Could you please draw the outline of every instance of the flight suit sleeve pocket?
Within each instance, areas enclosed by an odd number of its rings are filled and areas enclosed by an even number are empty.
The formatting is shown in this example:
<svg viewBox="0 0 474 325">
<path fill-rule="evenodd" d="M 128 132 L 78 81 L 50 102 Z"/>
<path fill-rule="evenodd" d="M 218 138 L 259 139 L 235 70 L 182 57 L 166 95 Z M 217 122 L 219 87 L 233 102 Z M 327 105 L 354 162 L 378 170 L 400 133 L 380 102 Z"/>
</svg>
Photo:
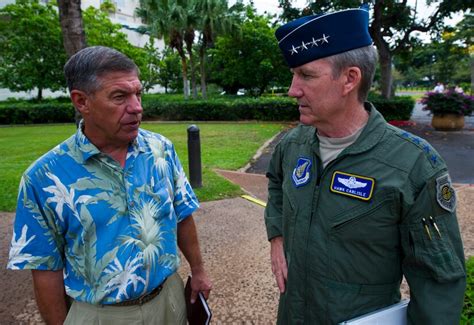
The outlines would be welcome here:
<svg viewBox="0 0 474 325">
<path fill-rule="evenodd" d="M 450 282 L 465 276 L 463 265 L 454 251 L 448 237 L 442 235 L 442 228 L 438 230 L 427 222 L 425 223 L 420 218 L 420 222 L 408 225 L 400 225 L 402 247 L 404 252 L 403 268 L 406 275 L 413 275 L 427 278 L 431 278 L 440 283 L 445 283 Z"/>
</svg>

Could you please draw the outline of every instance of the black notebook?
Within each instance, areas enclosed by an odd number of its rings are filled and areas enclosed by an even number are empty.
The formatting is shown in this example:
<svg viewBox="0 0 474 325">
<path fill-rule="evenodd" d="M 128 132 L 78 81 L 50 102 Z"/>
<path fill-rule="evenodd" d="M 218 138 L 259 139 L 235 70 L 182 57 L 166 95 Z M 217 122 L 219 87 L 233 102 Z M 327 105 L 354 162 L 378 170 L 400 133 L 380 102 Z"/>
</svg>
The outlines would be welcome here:
<svg viewBox="0 0 474 325">
<path fill-rule="evenodd" d="M 191 291 L 192 293 L 191 284 L 191 276 L 188 276 L 185 288 L 185 296 L 187 313 L 187 317 L 189 325 L 208 325 L 212 316 L 211 311 L 202 293 L 200 291 L 194 304 L 191 304 Z"/>
</svg>

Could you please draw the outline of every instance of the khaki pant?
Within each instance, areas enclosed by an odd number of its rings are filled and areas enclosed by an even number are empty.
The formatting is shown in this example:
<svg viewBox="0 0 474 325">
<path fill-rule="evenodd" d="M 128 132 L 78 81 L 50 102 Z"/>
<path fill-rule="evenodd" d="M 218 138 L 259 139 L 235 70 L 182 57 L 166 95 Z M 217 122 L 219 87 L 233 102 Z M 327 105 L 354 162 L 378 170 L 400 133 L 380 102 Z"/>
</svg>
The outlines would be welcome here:
<svg viewBox="0 0 474 325">
<path fill-rule="evenodd" d="M 184 288 L 183 281 L 177 273 L 173 273 L 166 281 L 160 294 L 152 300 L 142 305 L 117 307 L 119 306 L 100 306 L 74 301 L 68 314 L 64 324 L 69 325 L 80 325 L 84 324 L 91 325 L 125 325 L 140 324 L 144 325 L 153 324 L 169 324 L 186 325 L 186 308 L 184 296 Z"/>
</svg>

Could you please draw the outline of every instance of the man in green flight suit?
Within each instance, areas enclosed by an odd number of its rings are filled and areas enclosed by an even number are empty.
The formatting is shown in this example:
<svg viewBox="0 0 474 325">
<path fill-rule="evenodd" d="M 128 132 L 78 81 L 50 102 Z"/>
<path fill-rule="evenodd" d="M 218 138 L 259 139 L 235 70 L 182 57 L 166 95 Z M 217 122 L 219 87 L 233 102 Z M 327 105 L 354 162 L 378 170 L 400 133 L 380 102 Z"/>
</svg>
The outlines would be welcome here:
<svg viewBox="0 0 474 325">
<path fill-rule="evenodd" d="M 400 284 L 404 274 L 410 287 L 410 301 L 407 314 L 408 324 L 459 324 L 466 281 L 463 249 L 455 212 L 456 198 L 445 163 L 435 150 L 424 140 L 389 125 L 371 103 L 365 102 L 373 79 L 377 58 L 368 30 L 368 11 L 361 9 L 349 9 L 323 15 L 303 17 L 280 27 L 275 33 L 280 47 L 294 77 L 288 95 L 298 100 L 301 124 L 289 132 L 275 149 L 267 174 L 269 181 L 269 196 L 265 217 L 268 238 L 271 243 L 272 270 L 281 293 L 278 314 L 278 324 L 335 324 L 396 303 L 400 300 Z"/>
</svg>

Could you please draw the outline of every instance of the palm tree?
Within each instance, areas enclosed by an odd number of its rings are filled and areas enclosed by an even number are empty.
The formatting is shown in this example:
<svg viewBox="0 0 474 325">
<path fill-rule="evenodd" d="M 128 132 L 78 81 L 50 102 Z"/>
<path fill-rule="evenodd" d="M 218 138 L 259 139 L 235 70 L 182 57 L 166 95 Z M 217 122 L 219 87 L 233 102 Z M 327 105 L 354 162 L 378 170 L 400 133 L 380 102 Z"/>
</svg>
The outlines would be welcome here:
<svg viewBox="0 0 474 325">
<path fill-rule="evenodd" d="M 81 4 L 81 0 L 57 0 L 59 14 L 59 18 L 62 32 L 64 48 L 68 57 L 70 57 L 80 50 L 87 46 L 82 16 Z M 79 111 L 75 108 L 75 118 L 76 126 L 78 126 L 81 118 Z"/>
<path fill-rule="evenodd" d="M 199 52 L 200 56 L 201 88 L 203 98 L 207 98 L 206 77 L 206 53 L 208 48 L 212 46 L 217 35 L 223 33 L 239 31 L 240 21 L 241 23 L 240 14 L 243 12 L 244 8 L 241 0 L 238 0 L 235 5 L 230 8 L 229 9 L 227 0 L 196 0 L 196 11 L 200 18 L 200 23 L 201 39 Z"/>
<path fill-rule="evenodd" d="M 81 0 L 75 0 L 71 1 L 65 0 L 57 0 L 60 22 L 62 33 L 64 46 L 67 56 L 71 56 L 80 50 L 86 47 L 86 41 L 83 23 L 81 7 Z"/>
<path fill-rule="evenodd" d="M 176 49 L 181 59 L 182 67 L 183 91 L 185 99 L 187 99 L 189 94 L 189 87 L 187 81 L 187 59 L 184 50 L 184 32 L 185 28 L 183 25 L 185 21 L 183 18 L 183 9 L 178 0 L 140 0 L 140 6 L 136 11 L 137 15 L 142 18 L 147 27 L 145 28 L 154 36 L 160 38 L 164 38 L 171 48 Z"/>
<path fill-rule="evenodd" d="M 197 12 L 195 6 L 197 2 L 196 0 L 192 0 L 188 1 L 180 1 L 180 5 L 182 9 L 182 13 L 181 17 L 183 20 L 183 26 L 185 27 L 184 34 L 184 41 L 186 46 L 186 50 L 188 54 L 189 62 L 191 69 L 191 85 L 193 93 L 193 99 L 197 99 L 197 93 L 196 76 L 194 59 L 193 50 L 196 28 L 198 24 L 199 20 L 199 16 Z"/>
</svg>

